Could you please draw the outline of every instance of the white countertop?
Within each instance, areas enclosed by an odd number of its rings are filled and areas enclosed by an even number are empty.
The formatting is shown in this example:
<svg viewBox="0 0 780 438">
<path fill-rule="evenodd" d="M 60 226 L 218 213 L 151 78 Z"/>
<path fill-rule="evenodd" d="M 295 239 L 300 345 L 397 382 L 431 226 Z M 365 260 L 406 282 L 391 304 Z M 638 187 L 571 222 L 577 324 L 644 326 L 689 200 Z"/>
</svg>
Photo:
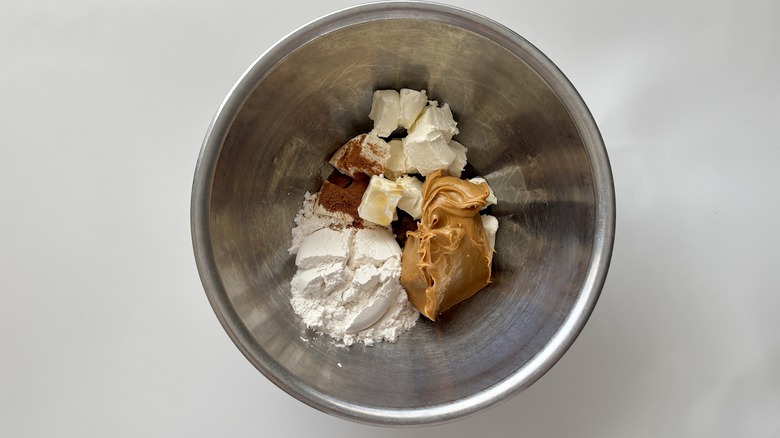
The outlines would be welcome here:
<svg viewBox="0 0 780 438">
<path fill-rule="evenodd" d="M 611 268 L 602 296 L 584 331 L 564 358 L 531 388 L 493 409 L 444 426 L 397 430 L 356 424 L 323 414 L 295 400 L 266 380 L 241 354 L 218 324 L 200 284 L 190 243 L 189 206 L 192 175 L 203 136 L 220 101 L 243 70 L 270 45 L 298 26 L 353 2 L 183 1 L 9 1 L 0 4 L 0 276 L 3 285 L 0 313 L 0 437 L 273 436 L 592 437 L 780 437 L 780 278 L 778 274 L 780 165 L 780 2 L 775 1 L 549 2 L 457 1 L 452 3 L 498 20 L 536 45 L 557 64 L 583 96 L 601 129 L 613 166 L 618 208 L 616 238 Z"/>
</svg>

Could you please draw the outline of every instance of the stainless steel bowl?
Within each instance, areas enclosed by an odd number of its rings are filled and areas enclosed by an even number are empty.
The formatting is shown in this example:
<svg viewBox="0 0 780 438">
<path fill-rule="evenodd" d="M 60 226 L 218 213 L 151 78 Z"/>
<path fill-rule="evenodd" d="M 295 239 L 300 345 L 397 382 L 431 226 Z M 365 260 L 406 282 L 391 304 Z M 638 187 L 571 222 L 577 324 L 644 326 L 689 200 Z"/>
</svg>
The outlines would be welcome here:
<svg viewBox="0 0 780 438">
<path fill-rule="evenodd" d="M 298 29 L 260 56 L 238 80 L 219 108 L 204 141 L 194 177 L 191 219 L 195 256 L 207 297 L 229 336 L 252 364 L 284 391 L 319 410 L 356 421 L 392 425 L 444 422 L 484 409 L 530 386 L 564 354 L 581 330 L 594 307 L 607 274 L 614 234 L 615 208 L 613 185 L 607 154 L 595 122 L 578 93 L 556 66 L 530 43 L 498 23 L 466 11 L 442 5 L 415 2 L 370 4 L 346 9 L 324 17 Z M 328 338 L 307 331 L 289 305 L 289 282 L 296 268 L 288 250 L 293 219 L 301 205 L 304 192 L 319 190 L 321 166 L 344 141 L 371 128 L 367 117 L 374 89 L 427 89 L 430 97 L 450 104 L 461 129 L 457 139 L 469 148 L 468 159 L 474 170 L 488 179 L 499 200 L 492 213 L 499 218 L 493 284 L 443 315 L 435 324 L 422 319 L 396 343 L 339 347 Z"/>
</svg>

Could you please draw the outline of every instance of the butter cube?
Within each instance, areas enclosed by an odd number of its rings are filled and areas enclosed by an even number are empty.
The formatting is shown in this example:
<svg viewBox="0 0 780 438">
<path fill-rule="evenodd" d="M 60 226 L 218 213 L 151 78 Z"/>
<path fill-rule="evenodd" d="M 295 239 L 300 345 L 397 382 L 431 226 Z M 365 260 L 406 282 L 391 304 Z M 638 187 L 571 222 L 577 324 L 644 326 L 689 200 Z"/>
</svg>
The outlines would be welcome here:
<svg viewBox="0 0 780 438">
<path fill-rule="evenodd" d="M 499 225 L 498 220 L 494 216 L 488 215 L 481 215 L 480 217 L 487 236 L 488 240 L 491 250 L 495 250 L 495 245 L 496 235 Z"/>
<path fill-rule="evenodd" d="M 455 177 L 459 178 L 467 162 L 466 152 L 467 154 L 467 148 L 458 142 L 454 140 L 449 142 L 450 149 L 451 148 L 455 154 L 455 158 L 448 168 L 448 174 Z"/>
<path fill-rule="evenodd" d="M 382 174 L 389 156 L 389 145 L 383 140 L 372 133 L 359 135 L 350 140 L 335 152 L 329 161 L 330 164 L 344 174 L 354 178 L 357 174 L 376 175 Z"/>
<path fill-rule="evenodd" d="M 389 142 L 389 157 L 385 165 L 385 175 L 391 178 L 397 178 L 408 173 L 415 173 L 417 169 L 411 164 L 403 146 L 403 141 L 400 139 L 394 139 Z"/>
<path fill-rule="evenodd" d="M 488 206 L 497 204 L 497 199 L 492 189 L 484 178 L 480 177 L 475 177 L 468 180 L 472 183 L 477 184 L 483 183 L 487 185 L 489 190 L 489 195 L 486 200 L 488 204 L 482 209 L 484 210 Z"/>
<path fill-rule="evenodd" d="M 424 132 L 433 130 L 441 132 L 448 143 L 459 131 L 453 118 L 449 105 L 445 103 L 442 107 L 438 107 L 438 103 L 432 100 L 423 110 L 419 117 L 412 127 L 410 134 L 420 131 Z"/>
<path fill-rule="evenodd" d="M 401 198 L 403 193 L 403 189 L 400 184 L 388 180 L 381 176 L 372 176 L 368 186 L 362 197 L 360 205 L 358 207 L 358 214 L 363 219 L 384 226 L 389 226 L 395 217 L 397 205 Z"/>
<path fill-rule="evenodd" d="M 424 184 L 415 177 L 406 175 L 398 178 L 394 181 L 402 187 L 402 196 L 398 204 L 398 208 L 404 211 L 410 215 L 415 219 L 420 219 L 422 211 L 422 185 Z"/>
<path fill-rule="evenodd" d="M 398 127 L 398 123 L 400 110 L 400 96 L 398 91 L 394 90 L 376 90 L 373 95 L 372 107 L 369 114 L 369 118 L 374 121 L 374 128 L 372 132 L 380 137 L 388 137 Z"/>
<path fill-rule="evenodd" d="M 400 92 L 400 112 L 397 124 L 409 130 L 415 122 L 426 105 L 427 101 L 426 90 L 418 91 L 404 88 Z"/>
<path fill-rule="evenodd" d="M 426 176 L 434 171 L 448 168 L 455 158 L 455 152 L 451 149 L 445 136 L 439 130 L 413 130 L 408 136 L 403 139 L 403 146 L 410 163 L 421 175 Z"/>
</svg>

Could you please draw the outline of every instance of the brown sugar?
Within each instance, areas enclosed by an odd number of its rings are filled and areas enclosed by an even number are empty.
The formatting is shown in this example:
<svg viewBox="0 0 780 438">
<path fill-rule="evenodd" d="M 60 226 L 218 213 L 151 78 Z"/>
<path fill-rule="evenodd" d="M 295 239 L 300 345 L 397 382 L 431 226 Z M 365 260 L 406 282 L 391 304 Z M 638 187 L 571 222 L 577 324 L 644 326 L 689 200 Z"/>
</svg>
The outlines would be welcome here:
<svg viewBox="0 0 780 438">
<path fill-rule="evenodd" d="M 350 216 L 353 220 L 353 225 L 360 227 L 363 222 L 358 213 L 358 207 L 361 203 L 362 197 L 368 186 L 369 178 L 364 175 L 357 175 L 355 179 L 349 178 L 334 171 L 323 184 L 318 195 L 317 202 L 323 208 L 331 212 L 343 213 Z"/>
<path fill-rule="evenodd" d="M 327 181 L 338 186 L 338 187 L 345 188 L 349 186 L 352 182 L 352 178 L 343 174 L 338 171 L 334 169 L 328 177 Z"/>
</svg>

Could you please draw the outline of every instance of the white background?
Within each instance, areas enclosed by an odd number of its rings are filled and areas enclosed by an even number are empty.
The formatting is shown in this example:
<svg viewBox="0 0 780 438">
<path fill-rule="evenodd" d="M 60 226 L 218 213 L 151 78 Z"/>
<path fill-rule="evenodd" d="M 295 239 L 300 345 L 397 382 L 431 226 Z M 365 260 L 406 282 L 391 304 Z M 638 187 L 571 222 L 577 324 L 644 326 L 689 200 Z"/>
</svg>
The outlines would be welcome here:
<svg viewBox="0 0 780 438">
<path fill-rule="evenodd" d="M 780 176 L 780 2 L 768 1 L 459 1 L 455 4 L 500 21 L 536 45 L 562 69 L 582 95 L 600 126 L 613 166 L 618 208 L 617 232 L 611 271 L 595 312 L 569 353 L 535 385 L 504 404 L 472 417 L 443 426 L 398 430 L 355 424 L 320 413 L 288 396 L 257 372 L 229 340 L 210 308 L 198 278 L 190 243 L 189 200 L 192 176 L 203 136 L 220 101 L 243 70 L 270 45 L 300 25 L 353 2 L 186 1 L 6 0 L 0 2 L 0 401 L 0 437 L 55 436 L 102 437 L 415 436 L 780 437 L 780 282 L 778 272 Z"/>
</svg>

